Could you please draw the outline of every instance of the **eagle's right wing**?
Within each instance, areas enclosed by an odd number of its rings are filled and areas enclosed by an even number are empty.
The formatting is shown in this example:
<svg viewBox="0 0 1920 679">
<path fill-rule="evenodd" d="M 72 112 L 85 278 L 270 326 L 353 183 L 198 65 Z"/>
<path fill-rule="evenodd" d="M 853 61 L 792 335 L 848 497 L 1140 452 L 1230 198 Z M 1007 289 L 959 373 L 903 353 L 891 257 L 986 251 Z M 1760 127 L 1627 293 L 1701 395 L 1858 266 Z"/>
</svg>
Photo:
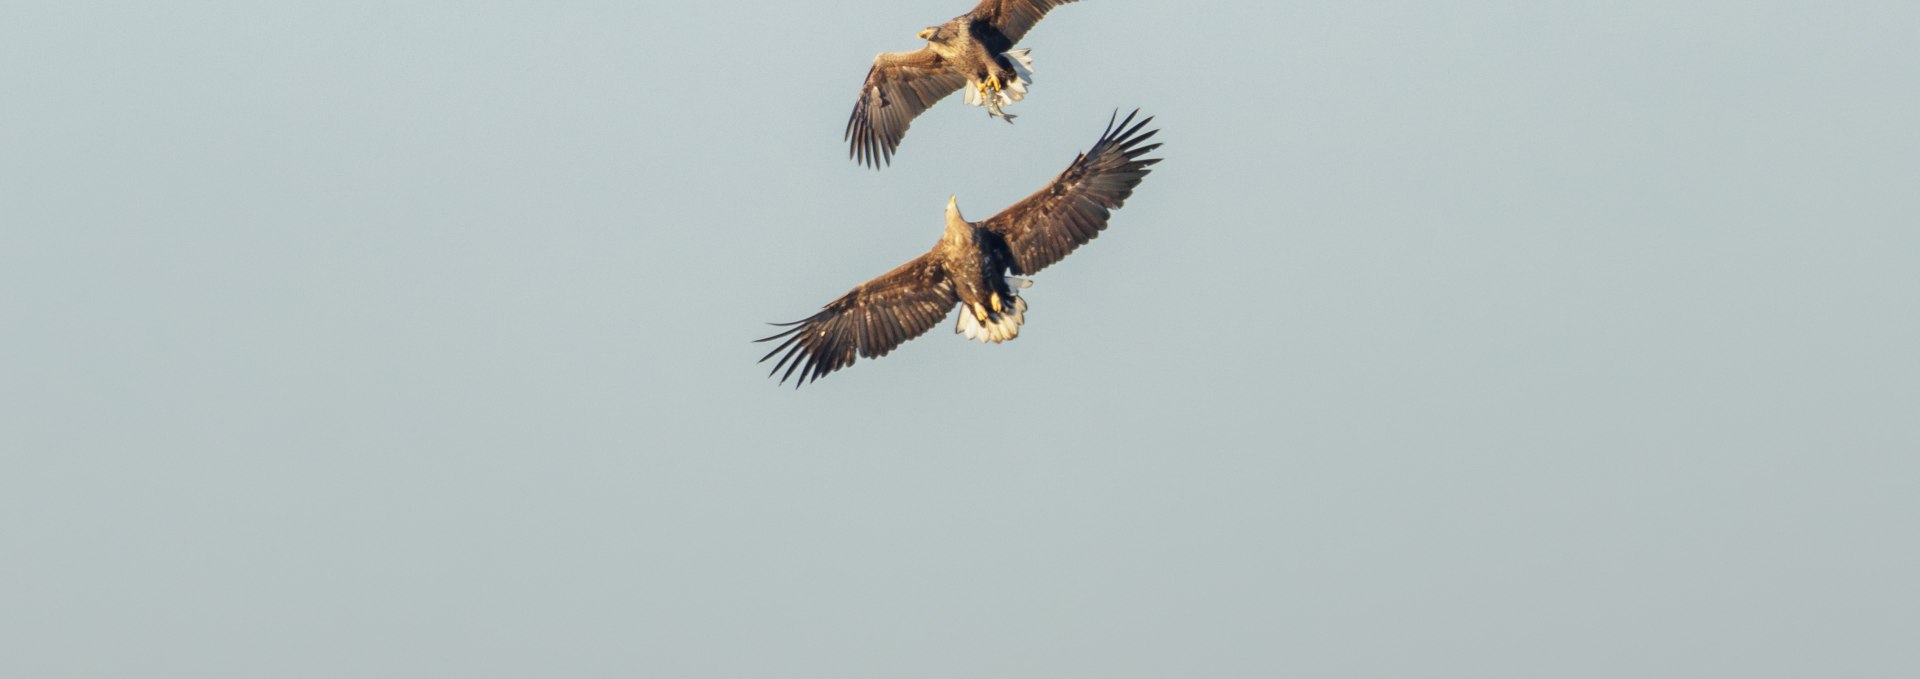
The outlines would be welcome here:
<svg viewBox="0 0 1920 679">
<path fill-rule="evenodd" d="M 1096 237 L 1105 228 L 1112 209 L 1120 208 L 1159 158 L 1141 158 L 1161 145 L 1157 143 L 1142 145 L 1159 130 L 1141 131 L 1153 119 L 1149 117 L 1134 123 L 1137 110 L 1116 125 L 1111 121 L 1102 137 L 1044 188 L 981 223 L 982 227 L 1004 238 L 1014 260 L 1011 272 L 1020 275 L 1034 274 Z"/>
<path fill-rule="evenodd" d="M 1003 52 L 1015 46 L 1035 24 L 1053 8 L 1076 0 L 982 0 L 967 16 L 975 22 L 976 35 L 992 54 Z M 981 31 L 985 27 L 991 27 L 991 31 Z"/>
<path fill-rule="evenodd" d="M 780 382 L 784 383 L 798 371 L 796 387 L 853 363 L 856 357 L 877 358 L 938 325 L 959 301 L 952 284 L 931 251 L 891 271 L 862 284 L 827 305 L 811 317 L 796 322 L 776 324 L 793 327 L 757 342 L 785 339 L 760 361 L 783 355 L 768 375 L 787 369 Z"/>
<path fill-rule="evenodd" d="M 889 162 L 891 155 L 898 147 L 912 120 L 940 100 L 961 88 L 967 82 L 964 74 L 954 71 L 928 46 L 916 51 L 879 54 L 874 61 L 846 127 L 845 138 L 850 141 L 850 157 L 876 169 Z"/>
</svg>

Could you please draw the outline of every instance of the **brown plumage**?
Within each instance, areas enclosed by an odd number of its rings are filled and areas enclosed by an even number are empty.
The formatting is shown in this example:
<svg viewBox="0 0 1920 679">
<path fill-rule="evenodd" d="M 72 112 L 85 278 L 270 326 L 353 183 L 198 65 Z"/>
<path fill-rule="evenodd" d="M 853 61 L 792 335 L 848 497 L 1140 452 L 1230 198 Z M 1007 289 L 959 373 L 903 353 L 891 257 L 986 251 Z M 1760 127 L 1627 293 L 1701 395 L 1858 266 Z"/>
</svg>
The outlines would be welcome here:
<svg viewBox="0 0 1920 679">
<path fill-rule="evenodd" d="M 965 86 L 970 88 L 967 102 L 987 107 L 990 115 L 1012 122 L 1013 115 L 1001 113 L 1001 106 L 1023 98 L 1031 65 L 1025 51 L 1012 48 L 1052 8 L 1076 0 L 984 0 L 974 9 L 939 26 L 925 28 L 919 35 L 928 45 L 916 51 L 884 53 L 874 59 L 844 134 L 850 145 L 850 158 L 876 169 L 889 162 L 913 119 L 942 99 Z"/>
<path fill-rule="evenodd" d="M 1000 342 L 1017 337 L 1027 306 L 1016 290 L 1028 282 L 1007 275 L 1033 275 L 1097 236 L 1105 228 L 1112 210 L 1121 206 L 1159 158 L 1141 158 L 1161 144 L 1142 144 L 1158 131 L 1142 131 L 1152 118 L 1135 121 L 1137 110 L 1116 125 L 1112 120 L 1098 141 L 1042 189 L 983 222 L 968 222 L 960 216 L 956 199 L 949 198 L 944 235 L 932 250 L 889 272 L 860 285 L 803 320 L 775 325 L 792 327 L 758 342 L 782 341 L 760 361 L 781 357 L 769 375 L 782 372 L 781 383 L 798 374 L 796 387 L 865 358 L 878 358 L 936 326 L 957 305 L 964 307 L 956 331 L 983 342 Z"/>
</svg>

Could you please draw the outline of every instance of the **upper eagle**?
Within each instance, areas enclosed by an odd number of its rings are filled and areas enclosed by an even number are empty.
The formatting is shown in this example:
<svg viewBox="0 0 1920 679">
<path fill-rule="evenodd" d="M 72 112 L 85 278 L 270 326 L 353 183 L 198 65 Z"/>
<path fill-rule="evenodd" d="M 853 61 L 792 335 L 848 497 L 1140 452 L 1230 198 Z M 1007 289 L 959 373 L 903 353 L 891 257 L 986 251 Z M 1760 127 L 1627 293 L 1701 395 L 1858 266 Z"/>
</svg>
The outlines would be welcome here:
<svg viewBox="0 0 1920 679">
<path fill-rule="evenodd" d="M 944 235 L 932 250 L 851 290 L 806 319 L 779 325 L 792 327 L 758 342 L 783 340 L 760 360 L 781 356 L 770 374 L 786 370 L 781 383 L 798 373 L 796 387 L 853 363 L 857 357 L 877 358 L 937 325 L 957 304 L 964 307 L 954 331 L 985 343 L 1017 338 L 1028 306 L 1016 291 L 1031 282 L 1006 275 L 1034 275 L 1097 236 L 1106 226 L 1111 210 L 1119 208 L 1160 158 L 1141 158 L 1161 144 L 1142 144 L 1158 130 L 1141 131 L 1153 118 L 1134 122 L 1137 110 L 1115 126 L 1112 119 L 1099 140 L 1042 189 L 983 222 L 964 221 L 953 197 L 947 203 Z"/>
<path fill-rule="evenodd" d="M 1051 8 L 1077 0 L 983 0 L 972 11 L 940 25 L 926 28 L 917 35 L 929 43 L 917 51 L 882 53 L 875 58 L 848 123 L 844 136 L 851 144 L 849 157 L 876 169 L 889 161 L 914 118 L 964 85 L 967 89 L 966 104 L 985 106 L 991 116 L 1011 121 L 1015 116 L 1001 112 L 1001 107 L 1024 98 L 1033 65 L 1026 49 L 1011 49 Z"/>
</svg>

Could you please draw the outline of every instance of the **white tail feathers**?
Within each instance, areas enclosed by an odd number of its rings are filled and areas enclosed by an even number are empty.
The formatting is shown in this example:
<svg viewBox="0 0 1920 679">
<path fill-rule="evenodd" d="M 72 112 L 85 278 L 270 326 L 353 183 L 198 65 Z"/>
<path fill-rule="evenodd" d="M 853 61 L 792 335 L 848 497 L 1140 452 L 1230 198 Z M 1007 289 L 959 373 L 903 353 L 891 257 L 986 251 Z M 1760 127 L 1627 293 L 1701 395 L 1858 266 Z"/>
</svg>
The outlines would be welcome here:
<svg viewBox="0 0 1920 679">
<path fill-rule="evenodd" d="M 970 339 L 985 343 L 989 342 L 998 343 L 1016 338 L 1024 321 L 1024 314 L 1027 308 L 1026 301 L 1014 293 L 1010 298 L 1011 304 L 998 314 L 990 314 L 986 322 L 979 321 L 974 310 L 963 305 L 955 330 L 956 334 L 961 334 Z M 1030 285 L 1030 281 L 1023 281 Z"/>
<path fill-rule="evenodd" d="M 1002 105 L 1022 100 L 1030 83 L 1033 72 L 1033 66 L 1029 48 L 1016 49 L 1004 53 L 1016 73 L 1016 78 L 1013 83 L 1008 83 L 1001 93 Z"/>
</svg>

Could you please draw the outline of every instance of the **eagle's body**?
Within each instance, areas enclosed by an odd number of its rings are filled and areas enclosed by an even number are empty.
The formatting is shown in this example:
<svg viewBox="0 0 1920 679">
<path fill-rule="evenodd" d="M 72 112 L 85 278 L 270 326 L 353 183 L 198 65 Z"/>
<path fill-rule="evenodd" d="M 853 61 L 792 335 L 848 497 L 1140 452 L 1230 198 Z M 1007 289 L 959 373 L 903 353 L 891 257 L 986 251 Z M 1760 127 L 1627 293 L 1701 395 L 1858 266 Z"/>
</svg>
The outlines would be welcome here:
<svg viewBox="0 0 1920 679">
<path fill-rule="evenodd" d="M 929 41 L 928 47 L 949 69 L 965 76 L 966 104 L 986 107 L 990 116 L 1010 121 L 1017 116 L 1004 113 L 1001 107 L 1024 98 L 1031 73 L 1031 61 L 1026 50 L 1009 51 L 1012 45 L 1003 34 L 986 21 L 975 21 L 971 15 L 961 15 L 941 26 L 927 29 L 919 35 Z"/>
<path fill-rule="evenodd" d="M 998 343 L 1018 337 L 1028 306 L 1017 292 L 1031 283 L 1015 276 L 1032 275 L 1099 235 L 1113 210 L 1119 208 L 1159 158 L 1141 158 L 1160 144 L 1142 144 L 1158 131 L 1142 131 L 1151 118 L 1135 123 L 1133 116 L 1107 128 L 1096 144 L 1041 190 L 982 222 L 969 222 L 962 217 L 955 198 L 949 198 L 943 235 L 930 251 L 846 293 L 809 318 L 786 324 L 791 328 L 760 341 L 782 340 L 762 361 L 781 355 L 772 372 L 785 371 L 782 382 L 798 373 L 800 385 L 853 363 L 856 357 L 877 358 L 937 325 L 956 305 L 963 307 L 955 332 L 980 341 Z"/>
<path fill-rule="evenodd" d="M 1028 282 L 1005 275 L 1016 265 L 1004 237 L 978 223 L 968 222 L 960 215 L 956 198 L 950 198 L 946 213 L 945 233 L 932 252 L 952 284 L 962 310 L 961 321 L 956 330 L 971 339 L 999 342 L 1017 337 L 1024 318 L 1025 302 L 1017 297 L 1013 284 L 1019 283 L 1023 288 Z"/>
<path fill-rule="evenodd" d="M 967 104 L 986 107 L 990 116 L 1010 121 L 1016 116 L 1002 112 L 1002 107 L 1024 98 L 1033 68 L 1028 49 L 1012 49 L 1031 27 L 1053 7 L 1076 0 L 983 0 L 972 11 L 918 33 L 929 44 L 916 51 L 883 53 L 875 57 L 844 134 L 851 144 L 849 156 L 876 169 L 890 161 L 913 118 L 964 86 Z"/>
<path fill-rule="evenodd" d="M 975 22 L 966 14 L 951 20 L 941 26 L 923 30 L 919 36 L 929 42 L 927 48 L 944 60 L 950 69 L 965 74 L 971 86 L 984 83 L 991 74 L 1010 81 L 1017 75 L 1002 55 L 1008 46 L 996 45 L 990 48 L 975 30 Z M 980 28 L 988 28 L 983 23 Z"/>
</svg>

